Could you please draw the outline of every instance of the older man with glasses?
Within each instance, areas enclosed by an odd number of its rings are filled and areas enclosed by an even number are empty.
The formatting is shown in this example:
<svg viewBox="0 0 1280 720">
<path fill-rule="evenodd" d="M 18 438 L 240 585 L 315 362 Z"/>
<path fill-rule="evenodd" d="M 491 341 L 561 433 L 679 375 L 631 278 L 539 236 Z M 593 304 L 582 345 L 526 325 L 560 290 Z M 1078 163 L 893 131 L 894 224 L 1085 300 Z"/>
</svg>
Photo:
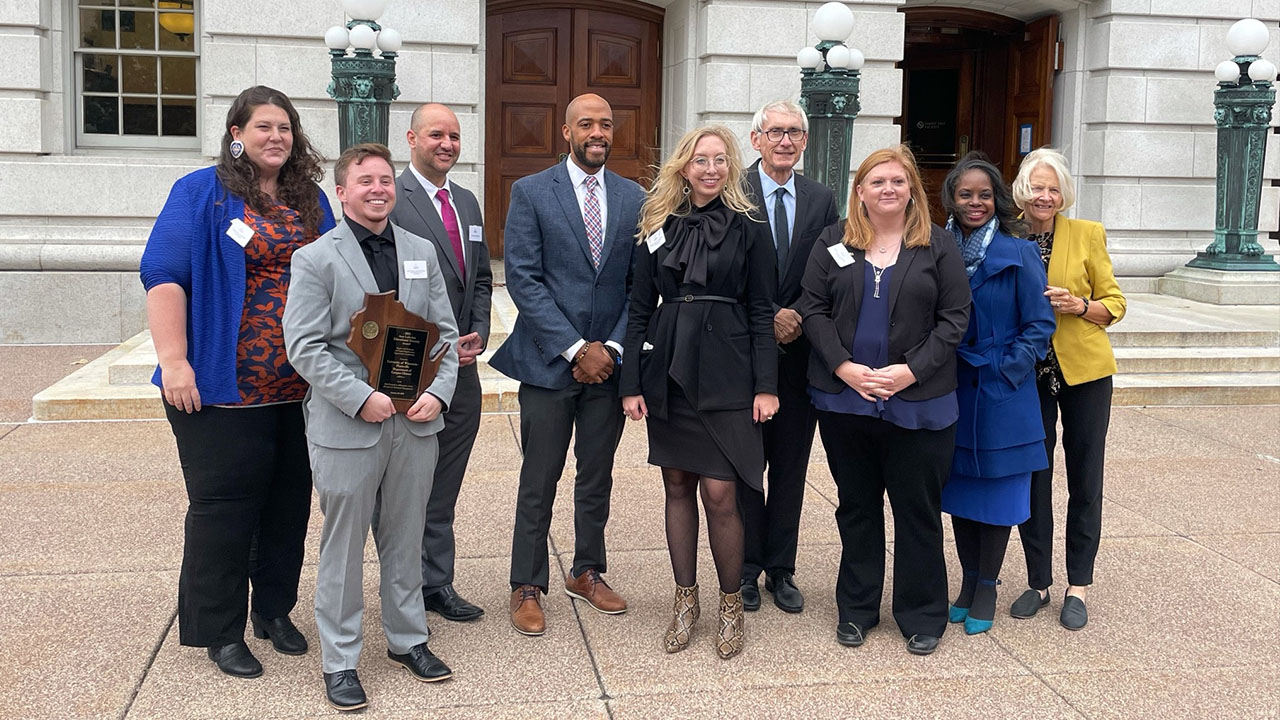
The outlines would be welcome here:
<svg viewBox="0 0 1280 720">
<path fill-rule="evenodd" d="M 758 580 L 762 569 L 766 575 L 766 589 L 772 593 L 776 605 L 785 612 L 797 613 L 803 610 L 804 598 L 793 582 L 806 471 L 817 418 L 808 396 L 806 376 L 810 347 L 802 332 L 800 315 L 793 309 L 801 294 L 801 280 L 813 242 L 824 228 L 838 221 L 833 191 L 794 172 L 807 143 L 808 120 L 802 109 L 790 101 L 768 103 L 754 115 L 750 139 L 761 158 L 745 174 L 754 203 L 767 215 L 777 260 L 774 331 L 779 351 L 779 412 L 764 428 L 768 496 L 745 487 L 738 497 L 744 525 L 745 555 L 741 586 L 744 608 L 753 611 L 760 607 Z"/>
</svg>

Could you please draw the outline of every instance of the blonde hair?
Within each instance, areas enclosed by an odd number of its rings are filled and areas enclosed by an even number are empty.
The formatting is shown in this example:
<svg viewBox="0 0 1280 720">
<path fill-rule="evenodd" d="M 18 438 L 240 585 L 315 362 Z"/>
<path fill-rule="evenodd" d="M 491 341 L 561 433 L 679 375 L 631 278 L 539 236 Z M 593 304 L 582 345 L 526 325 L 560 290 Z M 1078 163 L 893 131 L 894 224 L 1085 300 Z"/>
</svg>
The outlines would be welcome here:
<svg viewBox="0 0 1280 720">
<path fill-rule="evenodd" d="M 1053 171 L 1057 176 L 1062 204 L 1057 210 L 1063 212 L 1074 204 L 1076 197 L 1074 180 L 1068 168 L 1068 161 L 1061 152 L 1047 146 L 1035 150 L 1025 156 L 1022 161 L 1016 177 L 1012 184 L 1012 193 L 1015 204 L 1025 212 L 1034 195 L 1031 188 L 1030 175 L 1038 167 L 1043 165 Z"/>
<path fill-rule="evenodd" d="M 874 151 L 863 161 L 854 177 L 854 184 L 848 203 L 849 211 L 842 240 L 845 245 L 851 248 L 865 250 L 869 248 L 875 234 L 866 210 L 858 196 L 857 189 L 876 166 L 895 161 L 904 168 L 910 190 L 910 198 L 905 211 L 906 217 L 904 239 L 907 248 L 928 247 L 930 243 L 931 222 L 925 190 L 912 152 L 904 143 L 897 146 Z"/>
<path fill-rule="evenodd" d="M 692 160 L 695 146 L 703 137 L 716 136 L 724 142 L 728 161 L 728 179 L 720 195 L 723 203 L 735 212 L 753 217 L 757 209 L 748 197 L 743 179 L 741 155 L 736 137 L 726 126 L 714 125 L 689 130 L 678 142 L 672 154 L 656 171 L 656 177 L 648 192 L 642 211 L 638 238 L 642 239 L 661 228 L 669 215 L 686 216 L 692 212 L 692 203 L 689 199 L 688 183 L 679 172 Z"/>
</svg>

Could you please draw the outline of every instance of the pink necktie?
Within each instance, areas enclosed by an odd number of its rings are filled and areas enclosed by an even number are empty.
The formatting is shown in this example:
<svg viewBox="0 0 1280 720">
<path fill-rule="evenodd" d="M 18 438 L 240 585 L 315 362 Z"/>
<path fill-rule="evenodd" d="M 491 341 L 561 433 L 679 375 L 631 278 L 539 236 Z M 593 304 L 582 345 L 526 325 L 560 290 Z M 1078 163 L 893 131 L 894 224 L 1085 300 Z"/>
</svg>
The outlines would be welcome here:
<svg viewBox="0 0 1280 720">
<path fill-rule="evenodd" d="M 584 215 L 584 221 L 594 266 L 598 269 L 600 263 L 603 246 L 603 232 L 599 202 L 596 193 L 597 178 L 589 174 L 584 181 L 586 192 Z"/>
<path fill-rule="evenodd" d="M 459 271 L 462 277 L 466 278 L 466 271 L 463 248 L 456 214 L 449 201 L 449 192 L 446 187 L 438 190 L 437 197 L 441 204 L 441 212 L 442 220 L 451 243 L 458 265 Z"/>
</svg>

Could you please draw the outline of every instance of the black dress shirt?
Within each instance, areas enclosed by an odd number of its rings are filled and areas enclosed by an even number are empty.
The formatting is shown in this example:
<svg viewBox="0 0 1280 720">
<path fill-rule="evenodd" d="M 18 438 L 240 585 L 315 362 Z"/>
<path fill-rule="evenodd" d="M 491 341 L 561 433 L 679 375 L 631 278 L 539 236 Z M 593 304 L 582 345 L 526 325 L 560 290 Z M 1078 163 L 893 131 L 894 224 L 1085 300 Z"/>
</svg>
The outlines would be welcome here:
<svg viewBox="0 0 1280 720">
<path fill-rule="evenodd" d="M 382 233 L 375 233 L 344 214 L 344 218 L 359 243 L 380 292 L 398 291 L 398 263 L 392 227 L 388 222 Z"/>
</svg>

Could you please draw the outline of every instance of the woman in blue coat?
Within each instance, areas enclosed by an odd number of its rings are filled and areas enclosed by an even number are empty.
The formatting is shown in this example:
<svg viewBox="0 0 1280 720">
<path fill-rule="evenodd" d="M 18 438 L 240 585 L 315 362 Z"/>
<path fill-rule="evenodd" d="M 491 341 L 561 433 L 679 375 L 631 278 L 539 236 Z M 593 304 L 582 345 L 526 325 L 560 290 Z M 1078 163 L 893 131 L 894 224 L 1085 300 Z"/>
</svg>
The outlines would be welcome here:
<svg viewBox="0 0 1280 720">
<path fill-rule="evenodd" d="M 963 572 L 962 587 L 948 614 L 951 623 L 963 622 L 967 634 L 983 633 L 993 625 L 998 577 L 1012 526 L 1025 521 L 1030 515 L 1030 473 L 1048 466 L 1033 367 L 1045 356 L 1056 322 L 1044 293 L 1047 281 L 1037 245 L 1015 236 L 1025 230 L 998 169 L 979 154 L 970 153 L 945 178 L 942 201 L 950 216 L 947 223 L 961 251 L 973 298 L 969 327 L 958 349 L 957 371 L 959 414 L 952 470 L 942 494 L 942 510 L 951 513 L 957 549 Z"/>
</svg>

